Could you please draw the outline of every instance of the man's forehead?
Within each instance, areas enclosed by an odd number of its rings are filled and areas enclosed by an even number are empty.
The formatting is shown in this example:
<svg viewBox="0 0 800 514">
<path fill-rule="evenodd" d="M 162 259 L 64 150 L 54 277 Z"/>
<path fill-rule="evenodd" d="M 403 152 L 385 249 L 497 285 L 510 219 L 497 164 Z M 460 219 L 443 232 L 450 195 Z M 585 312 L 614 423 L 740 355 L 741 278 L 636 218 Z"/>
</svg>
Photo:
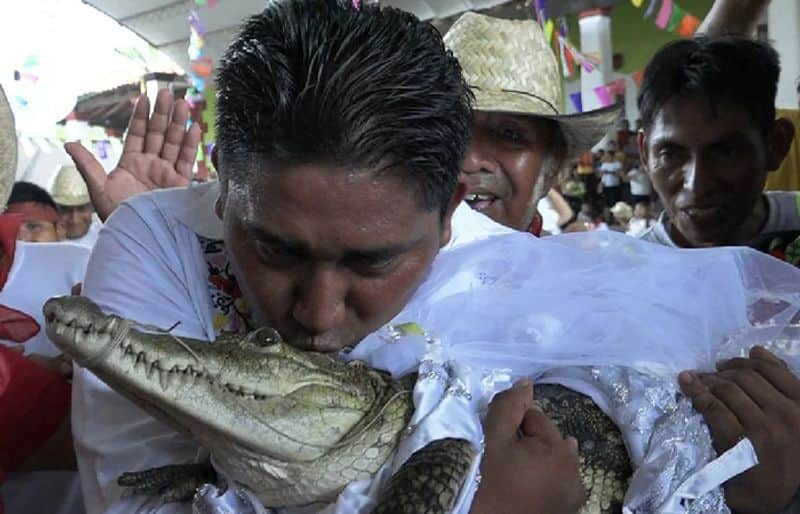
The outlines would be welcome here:
<svg viewBox="0 0 800 514">
<path fill-rule="evenodd" d="M 746 108 L 725 102 L 715 102 L 710 99 L 696 96 L 690 97 L 678 97 L 670 100 L 656 114 L 651 125 L 648 130 L 651 142 L 660 139 L 680 138 L 684 135 L 688 135 L 697 142 L 708 140 L 716 140 L 745 135 L 757 132 L 759 128 Z"/>
<path fill-rule="evenodd" d="M 481 111 L 475 110 L 475 119 L 478 123 L 482 121 L 487 122 L 495 121 L 498 122 L 508 121 L 527 125 L 531 127 L 544 130 L 557 128 L 558 124 L 554 120 L 541 116 L 525 113 L 489 111 Z"/>
</svg>

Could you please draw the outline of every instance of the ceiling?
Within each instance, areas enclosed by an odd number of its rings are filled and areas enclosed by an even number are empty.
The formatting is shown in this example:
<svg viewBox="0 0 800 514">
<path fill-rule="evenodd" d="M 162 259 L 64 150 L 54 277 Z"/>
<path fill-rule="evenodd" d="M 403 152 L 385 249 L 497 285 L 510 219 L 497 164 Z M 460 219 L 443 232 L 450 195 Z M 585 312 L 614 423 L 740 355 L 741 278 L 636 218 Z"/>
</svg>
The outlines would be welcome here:
<svg viewBox="0 0 800 514">
<path fill-rule="evenodd" d="M 167 55 L 186 70 L 190 67 L 187 54 L 189 29 L 188 13 L 195 4 L 194 0 L 138 0 L 134 2 L 127 0 L 82 0 L 127 27 Z M 229 41 L 235 36 L 242 21 L 250 15 L 260 12 L 266 4 L 266 0 L 220 0 L 215 8 L 202 7 L 197 11 L 207 32 L 205 37 L 206 53 L 214 62 L 218 61 Z M 485 9 L 504 3 L 509 0 L 380 0 L 381 5 L 393 6 L 413 13 L 425 20 L 446 18 L 463 11 Z"/>
</svg>

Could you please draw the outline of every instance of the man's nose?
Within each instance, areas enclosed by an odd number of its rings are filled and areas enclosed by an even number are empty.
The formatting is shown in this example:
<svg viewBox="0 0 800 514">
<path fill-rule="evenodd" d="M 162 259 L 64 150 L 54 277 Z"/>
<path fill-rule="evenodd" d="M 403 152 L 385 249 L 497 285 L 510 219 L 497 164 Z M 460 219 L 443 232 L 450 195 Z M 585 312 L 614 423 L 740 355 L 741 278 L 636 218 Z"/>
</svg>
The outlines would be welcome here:
<svg viewBox="0 0 800 514">
<path fill-rule="evenodd" d="M 711 195 L 715 192 L 716 184 L 714 177 L 715 171 L 708 161 L 701 156 L 697 156 L 687 161 L 683 169 L 683 189 L 692 193 L 695 198 L 701 198 Z"/>
<path fill-rule="evenodd" d="M 293 316 L 296 322 L 306 331 L 310 334 L 320 334 L 331 330 L 344 322 L 346 309 L 345 302 L 347 291 L 347 280 L 335 266 L 322 265 L 313 267 L 299 286 L 293 310 Z"/>
<path fill-rule="evenodd" d="M 480 173 L 489 173 L 494 174 L 499 171 L 499 167 L 494 156 L 492 145 L 487 141 L 485 136 L 477 130 L 472 136 L 469 146 L 466 153 L 462 167 L 462 175 L 468 176 Z"/>
</svg>

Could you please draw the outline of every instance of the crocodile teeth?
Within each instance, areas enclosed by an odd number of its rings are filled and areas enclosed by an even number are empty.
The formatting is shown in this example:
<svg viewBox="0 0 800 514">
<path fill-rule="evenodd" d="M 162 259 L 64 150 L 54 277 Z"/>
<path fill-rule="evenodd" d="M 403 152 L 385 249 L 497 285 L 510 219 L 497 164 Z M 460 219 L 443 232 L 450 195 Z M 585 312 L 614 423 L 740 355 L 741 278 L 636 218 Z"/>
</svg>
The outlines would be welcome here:
<svg viewBox="0 0 800 514">
<path fill-rule="evenodd" d="M 179 369 L 177 365 L 172 367 L 172 369 L 167 375 L 167 384 L 169 388 L 173 389 L 181 383 L 183 375 L 181 374 Z"/>
<path fill-rule="evenodd" d="M 168 387 L 168 381 L 170 374 L 168 371 L 159 369 L 158 371 L 159 375 L 159 381 L 162 391 L 166 391 Z"/>
<path fill-rule="evenodd" d="M 136 355 L 136 359 L 134 365 L 134 369 L 135 369 L 140 366 L 146 368 L 146 363 L 145 356 L 144 352 L 140 352 Z"/>
<path fill-rule="evenodd" d="M 148 380 L 152 379 L 154 374 L 158 369 L 157 365 L 158 363 L 159 362 L 155 361 L 150 364 L 146 375 Z"/>
</svg>

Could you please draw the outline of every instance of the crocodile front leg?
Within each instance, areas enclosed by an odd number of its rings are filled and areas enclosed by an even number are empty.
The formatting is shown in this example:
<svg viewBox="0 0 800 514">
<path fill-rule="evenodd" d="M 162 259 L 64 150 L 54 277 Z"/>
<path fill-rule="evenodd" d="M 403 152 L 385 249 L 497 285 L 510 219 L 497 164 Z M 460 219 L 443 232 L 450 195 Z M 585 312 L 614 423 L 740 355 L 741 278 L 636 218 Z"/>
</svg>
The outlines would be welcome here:
<svg viewBox="0 0 800 514">
<path fill-rule="evenodd" d="M 118 478 L 118 485 L 123 487 L 130 488 L 132 494 L 143 494 L 151 496 L 158 496 L 162 504 L 187 501 L 191 500 L 199 487 L 207 483 L 215 484 L 217 477 L 210 460 L 202 463 L 164 466 L 143 471 L 125 473 Z"/>
<path fill-rule="evenodd" d="M 452 512 L 476 456 L 475 448 L 468 440 L 449 438 L 433 441 L 413 454 L 390 480 L 386 488 L 381 494 L 373 514 L 448 514 Z"/>
</svg>

